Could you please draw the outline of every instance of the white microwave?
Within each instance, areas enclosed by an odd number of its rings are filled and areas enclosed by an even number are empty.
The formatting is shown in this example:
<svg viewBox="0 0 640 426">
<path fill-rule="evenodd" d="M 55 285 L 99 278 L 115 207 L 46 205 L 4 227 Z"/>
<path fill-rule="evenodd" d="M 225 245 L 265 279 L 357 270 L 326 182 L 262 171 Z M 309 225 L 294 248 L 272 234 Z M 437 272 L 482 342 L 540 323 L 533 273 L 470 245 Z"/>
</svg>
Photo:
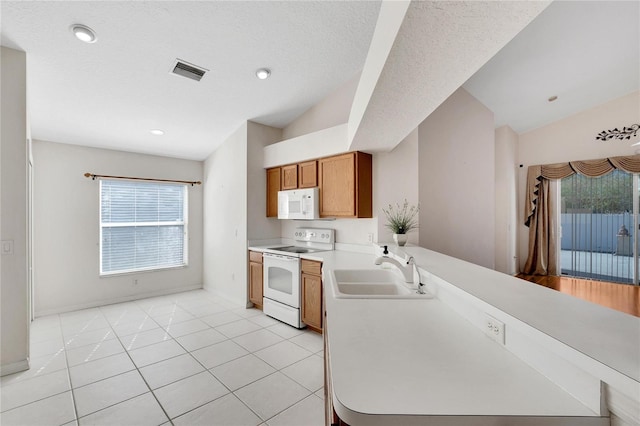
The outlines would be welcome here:
<svg viewBox="0 0 640 426">
<path fill-rule="evenodd" d="M 319 189 L 317 188 L 300 189 L 283 191 L 278 191 L 278 219 L 301 219 L 310 220 L 319 219 Z"/>
</svg>

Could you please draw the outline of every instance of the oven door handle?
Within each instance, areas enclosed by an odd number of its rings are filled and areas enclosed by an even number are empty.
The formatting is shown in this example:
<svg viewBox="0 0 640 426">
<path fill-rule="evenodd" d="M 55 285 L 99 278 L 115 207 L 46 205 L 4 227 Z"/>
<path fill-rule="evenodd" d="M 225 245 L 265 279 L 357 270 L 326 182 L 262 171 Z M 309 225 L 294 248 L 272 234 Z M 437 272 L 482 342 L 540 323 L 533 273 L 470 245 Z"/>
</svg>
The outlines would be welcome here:
<svg viewBox="0 0 640 426">
<path fill-rule="evenodd" d="M 268 253 L 263 253 L 263 257 L 268 258 L 275 258 L 275 259 L 287 261 L 292 262 L 298 262 L 299 258 L 281 255 L 274 254 Z"/>
</svg>

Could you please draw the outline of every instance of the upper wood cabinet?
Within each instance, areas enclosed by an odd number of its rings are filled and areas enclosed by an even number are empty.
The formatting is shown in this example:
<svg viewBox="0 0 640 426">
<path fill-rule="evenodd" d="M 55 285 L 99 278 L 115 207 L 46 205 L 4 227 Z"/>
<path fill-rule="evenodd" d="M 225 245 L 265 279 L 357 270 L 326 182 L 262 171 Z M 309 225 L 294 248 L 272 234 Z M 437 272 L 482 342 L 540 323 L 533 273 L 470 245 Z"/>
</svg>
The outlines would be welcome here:
<svg viewBox="0 0 640 426">
<path fill-rule="evenodd" d="M 267 169 L 267 217 L 278 217 L 278 191 L 305 188 L 319 187 L 320 201 L 320 217 L 372 218 L 372 155 L 360 152 L 351 152 L 345 154 L 279 167 Z"/>
<path fill-rule="evenodd" d="M 267 169 L 267 189 L 266 187 L 267 195 L 266 200 L 267 204 L 266 209 L 266 217 L 278 217 L 278 193 L 281 189 L 281 170 L 280 166 L 275 168 Z"/>
<path fill-rule="evenodd" d="M 298 166 L 298 188 L 310 188 L 318 186 L 317 179 L 317 160 L 300 163 Z"/>
<path fill-rule="evenodd" d="M 298 164 L 293 164 L 295 165 L 284 166 L 281 168 L 282 172 L 282 181 L 281 190 L 289 190 L 298 188 Z"/>
<path fill-rule="evenodd" d="M 347 217 L 372 218 L 372 155 L 359 152 L 351 152 L 346 154 L 325 158 L 318 160 L 318 176 L 320 192 L 320 217 Z"/>
</svg>

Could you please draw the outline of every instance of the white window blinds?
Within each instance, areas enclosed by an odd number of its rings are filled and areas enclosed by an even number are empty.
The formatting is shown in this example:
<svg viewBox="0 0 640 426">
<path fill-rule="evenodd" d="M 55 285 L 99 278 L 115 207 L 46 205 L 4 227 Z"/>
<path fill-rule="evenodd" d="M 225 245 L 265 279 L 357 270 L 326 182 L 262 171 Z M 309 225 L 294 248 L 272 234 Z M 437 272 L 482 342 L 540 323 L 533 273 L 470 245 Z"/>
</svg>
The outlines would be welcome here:
<svg viewBox="0 0 640 426">
<path fill-rule="evenodd" d="M 183 266 L 187 264 L 187 187 L 181 184 L 144 183 L 116 180 L 100 180 L 100 200 L 101 204 L 100 215 L 100 274 L 104 275 Z"/>
</svg>

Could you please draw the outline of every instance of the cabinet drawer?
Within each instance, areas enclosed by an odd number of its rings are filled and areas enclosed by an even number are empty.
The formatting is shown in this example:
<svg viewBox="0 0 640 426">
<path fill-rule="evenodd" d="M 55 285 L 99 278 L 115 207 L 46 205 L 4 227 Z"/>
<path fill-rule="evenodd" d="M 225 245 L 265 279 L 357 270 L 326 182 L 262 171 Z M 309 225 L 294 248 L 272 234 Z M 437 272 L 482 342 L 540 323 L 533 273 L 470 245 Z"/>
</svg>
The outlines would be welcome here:
<svg viewBox="0 0 640 426">
<path fill-rule="evenodd" d="M 305 273 L 317 275 L 321 276 L 321 271 L 322 263 L 320 262 L 302 259 L 301 262 L 301 269 L 303 273 Z"/>
<path fill-rule="evenodd" d="M 262 254 L 261 252 L 249 251 L 249 258 L 251 262 L 263 263 L 262 262 Z"/>
</svg>

